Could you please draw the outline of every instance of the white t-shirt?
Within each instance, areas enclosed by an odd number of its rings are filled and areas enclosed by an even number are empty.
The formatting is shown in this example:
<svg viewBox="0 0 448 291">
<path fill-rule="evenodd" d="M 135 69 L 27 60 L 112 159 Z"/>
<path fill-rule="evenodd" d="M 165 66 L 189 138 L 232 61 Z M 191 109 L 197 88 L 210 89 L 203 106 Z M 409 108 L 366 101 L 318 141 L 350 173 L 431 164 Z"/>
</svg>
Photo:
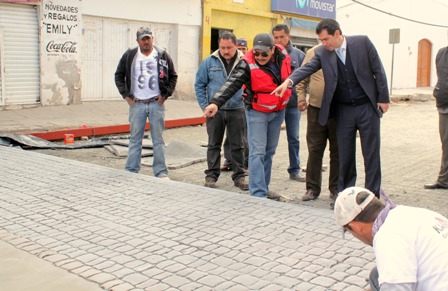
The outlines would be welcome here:
<svg viewBox="0 0 448 291">
<path fill-rule="evenodd" d="M 160 95 L 160 90 L 159 88 L 157 71 L 158 53 L 154 47 L 149 57 L 142 54 L 139 48 L 135 58 L 134 57 L 132 72 L 132 80 L 131 91 L 134 97 L 141 99 L 149 99 Z"/>
<path fill-rule="evenodd" d="M 373 245 L 379 276 L 379 281 L 380 285 L 385 282 L 390 284 L 409 283 L 416 283 L 416 290 L 425 291 L 448 290 L 448 219 L 437 213 L 426 209 L 403 206 L 398 206 L 390 211 L 384 223 L 380 228 L 374 238 Z"/>
</svg>

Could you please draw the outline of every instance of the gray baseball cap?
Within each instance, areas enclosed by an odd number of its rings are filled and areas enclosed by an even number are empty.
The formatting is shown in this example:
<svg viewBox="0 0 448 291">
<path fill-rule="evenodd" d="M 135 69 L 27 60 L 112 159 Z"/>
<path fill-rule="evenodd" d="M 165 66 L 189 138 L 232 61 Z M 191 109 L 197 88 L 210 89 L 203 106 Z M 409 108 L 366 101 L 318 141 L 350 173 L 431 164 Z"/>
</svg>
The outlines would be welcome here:
<svg viewBox="0 0 448 291">
<path fill-rule="evenodd" d="M 136 35 L 138 40 L 139 39 L 143 39 L 144 37 L 148 37 L 152 38 L 153 36 L 152 30 L 148 27 L 143 27 L 143 26 L 138 29 Z"/>
<path fill-rule="evenodd" d="M 269 34 L 265 33 L 260 33 L 255 36 L 253 44 L 253 49 L 256 50 L 261 50 L 265 52 L 269 51 L 272 47 L 273 47 L 274 43 L 273 37 Z"/>
</svg>

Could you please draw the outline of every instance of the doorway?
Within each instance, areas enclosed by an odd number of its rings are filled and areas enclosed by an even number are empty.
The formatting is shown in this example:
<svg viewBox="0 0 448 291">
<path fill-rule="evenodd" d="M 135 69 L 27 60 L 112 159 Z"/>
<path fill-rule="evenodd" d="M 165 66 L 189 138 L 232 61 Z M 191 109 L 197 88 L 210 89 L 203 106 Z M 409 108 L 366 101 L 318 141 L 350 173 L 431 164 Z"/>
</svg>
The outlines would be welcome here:
<svg viewBox="0 0 448 291">
<path fill-rule="evenodd" d="M 417 77 L 417 87 L 429 87 L 430 85 L 431 62 L 431 56 L 432 46 L 431 42 L 427 39 L 421 39 L 418 44 L 418 54 Z"/>
<path fill-rule="evenodd" d="M 222 33 L 226 31 L 230 32 L 234 32 L 233 31 L 232 29 L 224 29 L 212 28 L 211 31 L 211 37 L 210 50 L 210 54 L 217 50 L 219 48 L 218 41 L 219 37 Z"/>
</svg>

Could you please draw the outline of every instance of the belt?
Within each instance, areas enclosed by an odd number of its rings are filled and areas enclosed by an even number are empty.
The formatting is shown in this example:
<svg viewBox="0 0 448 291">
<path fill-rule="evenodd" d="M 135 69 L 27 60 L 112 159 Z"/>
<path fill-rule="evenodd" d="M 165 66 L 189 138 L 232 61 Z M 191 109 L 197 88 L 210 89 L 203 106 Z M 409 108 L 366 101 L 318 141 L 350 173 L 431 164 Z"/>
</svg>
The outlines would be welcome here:
<svg viewBox="0 0 448 291">
<path fill-rule="evenodd" d="M 153 103 L 151 102 L 156 102 L 158 98 L 156 97 L 148 99 L 138 99 L 136 98 L 132 99 L 136 102 L 139 102 L 144 104 Z"/>
</svg>

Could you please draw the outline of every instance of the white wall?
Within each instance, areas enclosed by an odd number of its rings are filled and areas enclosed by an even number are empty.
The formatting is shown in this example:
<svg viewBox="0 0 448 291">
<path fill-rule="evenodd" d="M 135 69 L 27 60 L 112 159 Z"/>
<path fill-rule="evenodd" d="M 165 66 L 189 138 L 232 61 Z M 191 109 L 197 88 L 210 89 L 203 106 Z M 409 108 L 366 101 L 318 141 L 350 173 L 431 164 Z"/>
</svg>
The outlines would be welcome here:
<svg viewBox="0 0 448 291">
<path fill-rule="evenodd" d="M 202 23 L 202 15 L 201 0 L 129 0 L 125 1 L 111 0 L 82 0 L 82 14 L 97 17 L 132 20 L 132 22 L 167 24 L 172 25 L 171 38 L 171 46 L 167 48 L 168 53 L 172 56 L 176 70 L 179 76 L 174 96 L 178 99 L 189 100 L 195 100 L 194 86 L 195 76 L 198 68 L 199 60 L 199 40 Z M 130 31 L 132 46 L 137 46 L 135 39 L 135 31 Z M 155 45 L 158 45 L 157 40 L 166 36 L 156 34 L 155 35 Z"/>
<path fill-rule="evenodd" d="M 432 43 L 431 74 L 431 86 L 434 86 L 437 80 L 434 61 L 437 51 L 442 47 L 448 45 L 448 28 L 443 28 L 416 23 L 395 17 L 370 9 L 350 0 L 337 0 L 337 20 L 340 24 L 344 35 L 367 34 L 378 50 L 390 83 L 392 59 L 392 46 L 389 42 L 389 29 L 400 28 L 400 43 L 395 45 L 394 61 L 393 88 L 415 88 L 417 77 L 418 42 L 423 39 L 427 39 Z M 448 1 L 444 0 L 361 0 L 365 4 L 403 17 L 428 23 L 448 26 L 447 18 L 448 12 Z"/>
<path fill-rule="evenodd" d="M 195 25 L 200 26 L 202 22 L 201 0 L 125 0 L 83 0 L 83 14 L 105 17 L 131 19 L 135 21 L 140 20 L 148 22 L 171 23 L 177 23 L 181 25 Z"/>
</svg>

